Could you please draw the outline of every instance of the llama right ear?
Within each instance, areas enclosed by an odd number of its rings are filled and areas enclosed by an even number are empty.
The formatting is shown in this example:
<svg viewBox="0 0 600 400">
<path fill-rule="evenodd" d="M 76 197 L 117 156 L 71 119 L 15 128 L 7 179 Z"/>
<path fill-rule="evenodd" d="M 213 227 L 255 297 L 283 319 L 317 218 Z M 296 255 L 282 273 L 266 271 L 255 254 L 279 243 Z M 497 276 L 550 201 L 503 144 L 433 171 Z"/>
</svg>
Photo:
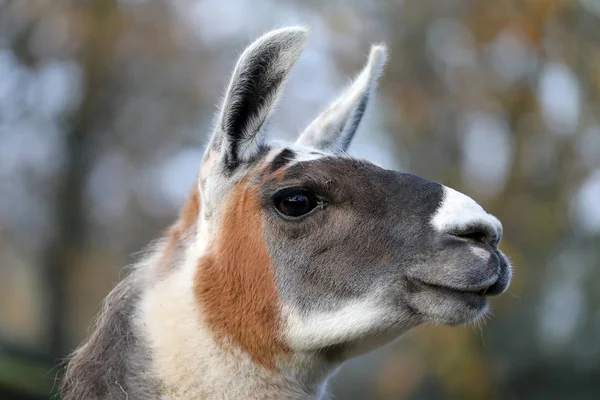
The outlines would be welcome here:
<svg viewBox="0 0 600 400">
<path fill-rule="evenodd" d="M 277 101 L 286 78 L 300 55 L 307 41 L 308 31 L 302 27 L 290 27 L 269 32 L 252 43 L 241 55 L 233 72 L 218 118 L 209 149 L 206 153 L 204 163 L 216 152 L 224 165 L 225 172 L 231 173 L 241 164 L 254 161 L 264 148 L 264 134 L 261 130 Z M 211 165 L 217 160 L 210 160 Z"/>
<path fill-rule="evenodd" d="M 378 79 L 382 72 L 383 67 L 387 58 L 387 53 L 385 45 L 374 45 L 371 49 L 367 63 L 361 72 L 352 83 L 333 104 L 314 120 L 298 138 L 296 143 L 334 152 L 345 151 L 348 147 L 357 129 L 368 104 L 369 98 L 376 85 Z"/>
</svg>

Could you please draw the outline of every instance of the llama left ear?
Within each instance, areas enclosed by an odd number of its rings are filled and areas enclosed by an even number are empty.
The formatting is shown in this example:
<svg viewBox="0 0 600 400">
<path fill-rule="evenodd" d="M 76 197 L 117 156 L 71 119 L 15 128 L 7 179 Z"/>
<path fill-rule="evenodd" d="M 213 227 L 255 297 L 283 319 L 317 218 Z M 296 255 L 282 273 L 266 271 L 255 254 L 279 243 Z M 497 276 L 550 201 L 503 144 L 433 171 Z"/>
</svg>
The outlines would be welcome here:
<svg viewBox="0 0 600 400">
<path fill-rule="evenodd" d="M 232 172 L 241 164 L 253 161 L 265 147 L 263 125 L 271 113 L 277 101 L 286 78 L 306 45 L 308 33 L 305 27 L 290 27 L 269 32 L 252 43 L 241 55 L 232 75 L 211 141 L 209 149 L 217 151 L 226 171 Z M 213 152 L 206 151 L 203 163 L 207 162 Z"/>
<path fill-rule="evenodd" d="M 298 144 L 304 145 L 334 152 L 345 151 L 348 147 L 358 127 L 366 108 L 371 93 L 374 89 L 378 79 L 382 72 L 387 56 L 387 51 L 385 45 L 374 45 L 371 49 L 367 64 L 351 85 L 343 92 L 341 96 L 310 124 L 297 140 Z"/>
</svg>

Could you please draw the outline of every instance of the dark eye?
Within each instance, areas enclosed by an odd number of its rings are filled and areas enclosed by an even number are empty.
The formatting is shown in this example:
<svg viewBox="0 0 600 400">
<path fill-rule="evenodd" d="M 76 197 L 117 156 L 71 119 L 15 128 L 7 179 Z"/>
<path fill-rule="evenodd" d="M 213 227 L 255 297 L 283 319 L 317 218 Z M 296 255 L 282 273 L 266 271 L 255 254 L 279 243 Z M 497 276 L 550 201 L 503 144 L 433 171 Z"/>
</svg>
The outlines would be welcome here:
<svg viewBox="0 0 600 400">
<path fill-rule="evenodd" d="M 275 194 L 274 199 L 275 207 L 284 215 L 292 217 L 299 217 L 312 211 L 319 203 L 319 202 L 315 194 L 308 190 L 300 188 L 292 188 L 288 189 L 285 189 Z"/>
</svg>

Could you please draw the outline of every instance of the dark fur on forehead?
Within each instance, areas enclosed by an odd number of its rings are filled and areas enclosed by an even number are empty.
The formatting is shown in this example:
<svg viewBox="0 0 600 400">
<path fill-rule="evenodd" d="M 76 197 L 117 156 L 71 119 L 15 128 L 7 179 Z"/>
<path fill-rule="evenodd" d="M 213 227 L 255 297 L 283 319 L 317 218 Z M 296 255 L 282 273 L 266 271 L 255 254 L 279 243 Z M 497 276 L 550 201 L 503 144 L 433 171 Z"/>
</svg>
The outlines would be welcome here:
<svg viewBox="0 0 600 400">
<path fill-rule="evenodd" d="M 282 168 L 295 159 L 296 154 L 293 150 L 286 148 L 281 151 L 273 160 L 271 163 L 270 173 L 274 172 Z"/>
<path fill-rule="evenodd" d="M 230 177 L 239 169 L 241 163 L 237 157 L 233 157 L 231 153 L 226 153 L 225 155 L 223 167 L 223 172 L 225 176 Z M 254 166 L 261 161 L 263 157 L 267 155 L 271 151 L 271 147 L 266 143 L 261 143 L 257 149 L 253 159 L 250 161 L 243 164 L 250 168 Z"/>
</svg>

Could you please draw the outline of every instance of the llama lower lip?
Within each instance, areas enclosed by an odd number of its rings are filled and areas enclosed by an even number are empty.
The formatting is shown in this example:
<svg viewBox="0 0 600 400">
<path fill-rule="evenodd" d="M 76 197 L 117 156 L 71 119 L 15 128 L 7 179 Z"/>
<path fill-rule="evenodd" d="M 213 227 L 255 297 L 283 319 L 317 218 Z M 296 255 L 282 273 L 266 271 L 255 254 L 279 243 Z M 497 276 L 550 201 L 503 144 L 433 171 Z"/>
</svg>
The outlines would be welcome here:
<svg viewBox="0 0 600 400">
<path fill-rule="evenodd" d="M 471 288 L 460 288 L 452 287 L 444 285 L 429 283 L 421 280 L 415 279 L 415 281 L 422 285 L 435 290 L 461 294 L 466 295 L 471 295 L 479 297 L 486 297 L 488 290 L 492 287 L 495 282 L 490 284 L 482 285 L 475 286 Z"/>
</svg>

